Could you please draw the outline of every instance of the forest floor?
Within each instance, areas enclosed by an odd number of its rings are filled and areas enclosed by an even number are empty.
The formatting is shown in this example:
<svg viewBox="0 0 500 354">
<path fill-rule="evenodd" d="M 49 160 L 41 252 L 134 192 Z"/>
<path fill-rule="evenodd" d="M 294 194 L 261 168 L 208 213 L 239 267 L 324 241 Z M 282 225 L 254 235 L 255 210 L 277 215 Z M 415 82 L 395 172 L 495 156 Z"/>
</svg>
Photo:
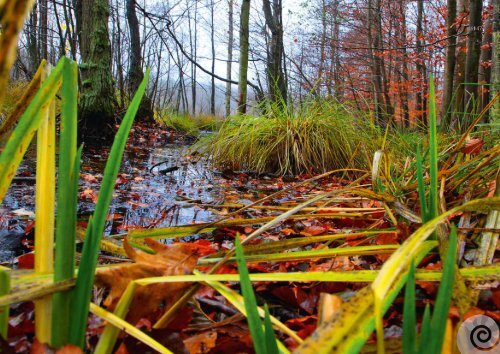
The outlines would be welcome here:
<svg viewBox="0 0 500 354">
<path fill-rule="evenodd" d="M 162 244 L 173 244 L 179 241 L 189 243 L 198 261 L 197 270 L 205 271 L 214 262 L 209 258 L 233 247 L 235 237 L 244 238 L 254 232 L 262 223 L 321 193 L 345 188 L 354 179 L 348 174 L 333 175 L 303 184 L 312 175 L 303 175 L 286 178 L 240 171 L 214 171 L 209 162 L 188 151 L 189 140 L 170 131 L 156 127 L 152 129 L 138 125 L 131 132 L 120 173 L 116 182 L 114 198 L 108 216 L 106 234 L 118 237 L 136 229 L 149 229 L 211 222 L 229 217 L 249 220 L 231 225 L 222 223 L 209 232 L 161 240 Z M 256 256 L 254 261 L 248 263 L 250 271 L 264 273 L 378 270 L 397 245 L 401 244 L 420 224 L 394 220 L 393 214 L 385 209 L 383 203 L 347 193 L 314 204 L 266 231 L 250 243 L 250 247 L 268 244 L 267 259 Z M 231 303 L 212 288 L 203 285 L 195 297 L 196 301 L 188 303 L 165 329 L 150 331 L 150 335 L 175 353 L 251 353 L 253 346 L 245 319 Z M 272 314 L 302 338 L 309 336 L 317 326 L 318 318 L 325 315 L 318 307 L 322 293 L 333 294 L 339 305 L 367 283 L 359 282 L 289 282 L 264 281 L 254 283 L 258 302 L 268 304 Z M 29 152 L 0 209 L 0 263 L 19 268 L 33 268 L 34 186 L 34 159 Z M 108 150 L 90 147 L 84 155 L 79 190 L 79 226 L 84 228 L 96 201 Z M 13 307 L 9 324 L 10 351 L 22 352 L 28 349 L 34 334 L 32 303 L 22 303 Z M 381 246 L 377 252 L 320 257 L 294 256 L 278 258 L 288 254 L 278 247 L 273 249 L 273 241 L 297 241 L 294 251 L 307 251 L 354 246 Z M 386 338 L 400 338 L 402 331 L 402 296 L 393 303 L 384 319 Z M 490 286 L 471 313 L 485 313 L 499 320 L 500 292 L 497 286 Z M 418 313 L 422 313 L 426 303 L 435 297 L 438 283 L 420 282 L 417 294 Z M 144 344 L 124 335 L 118 342 L 118 353 L 149 352 Z M 91 349 L 104 327 L 104 322 L 92 314 L 89 320 L 88 344 Z M 161 315 L 161 310 L 146 314 L 141 312 L 137 326 L 147 331 Z M 434 270 L 441 268 L 438 253 L 429 253 L 418 268 Z M 121 257 L 104 252 L 99 256 L 102 264 L 124 261 Z M 236 263 L 230 261 L 218 273 L 237 274 Z M 297 346 L 296 341 L 280 332 L 278 336 L 290 349 Z M 269 196 L 264 203 L 250 207 L 240 213 L 234 211 Z M 107 293 L 100 291 L 96 297 L 97 303 L 105 300 Z M 364 351 L 372 352 L 373 339 Z M 228 283 L 231 288 L 238 290 L 238 283 Z"/>
</svg>

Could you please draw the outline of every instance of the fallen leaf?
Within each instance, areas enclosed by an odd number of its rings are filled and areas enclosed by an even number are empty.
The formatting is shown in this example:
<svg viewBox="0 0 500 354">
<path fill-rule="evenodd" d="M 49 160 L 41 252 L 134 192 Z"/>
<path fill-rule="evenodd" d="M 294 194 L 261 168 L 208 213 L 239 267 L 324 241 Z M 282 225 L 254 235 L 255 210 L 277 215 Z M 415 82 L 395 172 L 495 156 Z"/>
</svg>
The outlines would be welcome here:
<svg viewBox="0 0 500 354">
<path fill-rule="evenodd" d="M 18 267 L 21 269 L 33 269 L 34 267 L 34 262 L 35 256 L 34 258 L 34 253 L 28 253 L 18 257 Z"/>
<path fill-rule="evenodd" d="M 32 345 L 30 352 L 32 354 L 54 354 L 52 353 L 59 354 L 79 354 L 83 353 L 81 349 L 79 347 L 72 345 L 66 345 L 56 350 L 55 350 L 44 343 L 40 343 L 37 338 L 35 338 Z"/>
<path fill-rule="evenodd" d="M 183 341 L 190 354 L 202 354 L 210 352 L 211 349 L 215 347 L 217 339 L 217 332 L 213 331 L 208 332 L 203 332 L 199 334 L 193 336 Z"/>
<path fill-rule="evenodd" d="M 322 234 L 327 231 L 327 228 L 317 225 L 313 225 L 305 228 L 300 234 L 306 236 L 314 236 Z"/>
<path fill-rule="evenodd" d="M 96 275 L 96 283 L 101 286 L 110 287 L 110 292 L 103 304 L 112 312 L 130 281 L 143 278 L 173 275 L 180 275 L 191 274 L 197 262 L 197 258 L 191 245 L 184 243 L 178 243 L 168 246 L 147 238 L 144 242 L 157 253 L 153 255 L 135 250 L 124 240 L 124 248 L 127 254 L 135 263 L 99 270 Z M 139 287 L 138 286 L 126 320 L 134 324 L 142 318 L 152 314 L 162 303 L 165 309 L 169 308 L 176 300 L 182 296 L 183 292 L 189 285 L 185 283 L 160 283 Z"/>
<path fill-rule="evenodd" d="M 19 208 L 21 209 L 13 210 L 15 211 L 11 212 L 17 216 L 25 216 L 31 218 L 35 217 L 35 213 L 33 211 L 27 210 L 23 208 Z"/>
<path fill-rule="evenodd" d="M 479 153 L 482 147 L 485 143 L 482 139 L 476 138 L 471 138 L 466 142 L 464 147 L 460 151 L 465 154 L 475 155 Z"/>
</svg>

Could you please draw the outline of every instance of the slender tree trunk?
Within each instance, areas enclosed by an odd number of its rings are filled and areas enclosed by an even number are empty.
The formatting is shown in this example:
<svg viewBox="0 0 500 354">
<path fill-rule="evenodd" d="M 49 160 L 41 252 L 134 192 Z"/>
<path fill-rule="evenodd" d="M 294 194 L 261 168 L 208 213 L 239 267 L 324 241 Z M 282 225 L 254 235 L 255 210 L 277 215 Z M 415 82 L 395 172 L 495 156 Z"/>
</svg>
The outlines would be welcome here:
<svg viewBox="0 0 500 354">
<path fill-rule="evenodd" d="M 321 0 L 321 28 L 320 51 L 320 56 L 318 65 L 318 69 L 317 84 L 319 93 L 321 93 L 321 87 L 325 82 L 327 91 L 331 97 L 331 85 L 328 83 L 332 81 L 324 78 L 324 69 L 326 58 L 326 46 L 327 24 L 327 7 L 326 0 Z M 331 77 L 332 72 L 326 74 L 328 75 L 326 76 Z"/>
<path fill-rule="evenodd" d="M 120 110 L 123 109 L 126 103 L 126 99 L 128 96 L 125 89 L 124 68 L 123 64 L 122 51 L 122 38 L 121 21 L 118 6 L 114 6 L 115 12 L 114 10 L 115 26 L 115 32 L 113 36 L 115 48 L 116 73 L 119 93 L 120 98 L 117 102 L 118 107 Z"/>
<path fill-rule="evenodd" d="M 233 31 L 233 26 L 234 0 L 228 0 L 228 20 L 229 24 L 228 33 L 227 64 L 226 71 L 226 76 L 228 80 L 231 80 L 232 76 L 233 45 L 234 40 Z M 230 116 L 231 112 L 231 94 L 232 86 L 230 82 L 226 82 L 225 103 L 225 115 L 226 117 Z"/>
<path fill-rule="evenodd" d="M 191 62 L 192 80 L 192 114 L 195 115 L 196 113 L 197 91 L 196 90 L 197 80 L 196 82 L 197 72 L 197 68 L 195 64 Z M 198 5 L 198 1 L 195 2 L 194 11 L 194 39 L 193 58 L 196 63 L 197 60 L 197 27 Z"/>
<path fill-rule="evenodd" d="M 494 85 L 492 86 L 491 95 L 492 100 L 500 91 L 500 5 L 498 1 L 494 1 L 493 22 L 493 27 L 492 42 L 493 46 L 492 51 L 492 77 L 491 81 Z M 497 122 L 500 118 L 500 100 L 497 99 L 492 109 L 491 118 L 492 122 Z"/>
<path fill-rule="evenodd" d="M 112 62 L 108 27 L 109 7 L 108 0 L 79 0 L 81 5 L 81 18 L 76 23 L 80 23 L 79 34 L 81 49 L 82 63 L 81 67 L 82 85 L 80 93 L 79 117 L 81 127 L 80 132 L 85 140 L 95 141 L 100 140 L 110 141 L 114 135 L 114 103 L 115 103 L 112 78 L 111 62 Z"/>
<path fill-rule="evenodd" d="M 38 42 L 40 47 L 39 50 L 40 55 L 40 59 L 48 59 L 48 24 L 49 26 L 48 19 L 48 4 L 47 0 L 38 0 L 40 17 L 40 21 L 39 26 L 40 26 L 39 33 L 40 37 Z"/>
<path fill-rule="evenodd" d="M 401 16 L 401 21 L 400 26 L 396 25 L 397 34 L 396 35 L 398 46 L 401 48 L 400 53 L 401 56 L 397 63 L 396 75 L 398 83 L 398 96 L 401 115 L 401 125 L 404 127 L 410 127 L 408 96 L 408 57 L 406 47 L 406 37 L 407 33 L 406 24 L 406 2 L 400 0 L 398 10 Z"/>
<path fill-rule="evenodd" d="M 441 115 L 441 123 L 444 127 L 449 126 L 451 121 L 452 103 L 452 99 L 454 91 L 454 87 L 453 83 L 456 58 L 456 38 L 457 30 L 455 24 L 457 13 L 457 4 L 456 0 L 447 0 L 447 6 L 448 10 L 446 22 L 448 40 L 447 38 L 446 58 L 444 80 L 443 99 Z"/>
<path fill-rule="evenodd" d="M 375 118 L 378 124 L 383 126 L 385 121 L 385 111 L 383 107 L 384 101 L 382 94 L 382 74 L 380 68 L 380 61 L 377 57 L 378 55 L 377 51 L 378 45 L 377 31 L 373 31 L 373 24 L 372 20 L 375 19 L 373 0 L 368 0 L 367 23 L 367 34 L 368 46 L 370 49 L 370 56 L 372 76 L 372 82 L 374 93 L 373 95 L 375 112 Z"/>
<path fill-rule="evenodd" d="M 452 114 L 452 122 L 451 126 L 454 126 L 457 121 L 464 110 L 464 90 L 467 43 L 467 36 L 463 35 L 458 37 L 457 44 L 456 61 L 454 81 L 455 91 L 455 99 L 454 114 Z M 468 14 L 469 0 L 458 0 L 458 13 L 460 18 L 463 22 L 461 27 L 457 28 L 457 32 L 463 34 L 467 27 L 468 21 Z"/>
<path fill-rule="evenodd" d="M 126 7 L 126 15 L 129 28 L 130 38 L 130 47 L 128 81 L 128 87 L 130 96 L 132 97 L 142 81 L 144 77 L 144 74 L 142 68 L 141 41 L 139 27 L 139 23 L 136 12 L 136 0 L 127 0 Z M 141 102 L 137 115 L 137 120 L 145 122 L 152 122 L 154 118 L 151 99 L 145 94 Z"/>
<path fill-rule="evenodd" d="M 478 79 L 478 83 L 483 84 L 491 84 L 491 62 L 492 58 L 493 24 L 493 18 L 489 17 L 484 24 L 484 32 L 482 40 L 479 66 Z M 490 100 L 490 86 L 480 86 L 479 89 L 481 106 L 480 106 L 479 110 L 483 110 L 488 104 Z M 483 122 L 489 121 L 489 111 L 483 117 Z"/>
<path fill-rule="evenodd" d="M 418 0 L 417 7 L 417 22 L 416 35 L 417 37 L 416 42 L 417 60 L 416 67 L 419 74 L 419 81 L 420 89 L 417 90 L 416 99 L 416 108 L 418 117 L 417 120 L 423 127 L 427 126 L 427 89 L 427 72 L 424 55 L 423 48 L 424 31 L 423 30 L 424 4 L 424 0 Z"/>
<path fill-rule="evenodd" d="M 248 67 L 249 45 L 249 26 L 250 4 L 250 0 L 242 0 L 240 20 L 240 49 L 238 93 L 238 113 L 245 114 L 247 109 L 247 87 L 248 79 L 247 81 Z"/>
<path fill-rule="evenodd" d="M 271 35 L 267 56 L 267 76 L 271 101 L 275 102 L 281 105 L 285 106 L 287 97 L 287 87 L 282 65 L 283 61 L 284 48 L 283 41 L 283 28 L 281 20 L 282 6 L 281 0 L 273 0 L 272 9 L 271 6 L 270 0 L 263 0 L 263 11 L 265 15 L 266 24 L 270 31 Z"/>
<path fill-rule="evenodd" d="M 38 14 L 38 7 L 36 3 L 35 3 L 30 13 L 29 18 L 29 23 L 30 29 L 27 33 L 28 51 L 29 64 L 29 68 L 30 76 L 33 76 L 37 69 L 39 65 L 40 61 L 40 57 L 38 49 Z"/>
<path fill-rule="evenodd" d="M 211 72 L 215 74 L 215 45 L 214 30 L 215 32 L 214 15 L 215 7 L 214 0 L 211 0 L 210 4 L 211 6 L 211 34 L 211 45 L 212 63 Z M 215 114 L 215 96 L 216 92 L 215 87 L 215 80 L 214 76 L 211 76 L 211 87 L 210 108 L 210 112 L 213 117 Z"/>
<path fill-rule="evenodd" d="M 482 0 L 470 0 L 469 13 L 469 21 L 468 36 L 467 51 L 465 73 L 465 103 L 467 113 L 473 113 L 478 96 L 478 89 L 477 85 L 478 79 L 479 62 L 481 49 L 482 23 Z M 464 115 L 465 120 L 462 125 L 463 129 L 467 127 L 472 118 L 469 114 Z"/>
</svg>

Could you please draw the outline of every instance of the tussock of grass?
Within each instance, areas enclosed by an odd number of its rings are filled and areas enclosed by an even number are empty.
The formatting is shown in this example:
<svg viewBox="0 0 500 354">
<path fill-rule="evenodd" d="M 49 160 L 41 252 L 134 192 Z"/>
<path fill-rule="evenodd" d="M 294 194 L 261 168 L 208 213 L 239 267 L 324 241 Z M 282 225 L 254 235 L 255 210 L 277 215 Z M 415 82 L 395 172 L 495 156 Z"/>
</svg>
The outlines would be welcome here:
<svg viewBox="0 0 500 354">
<path fill-rule="evenodd" d="M 346 106 L 323 102 L 304 106 L 295 113 L 284 111 L 278 107 L 271 107 L 266 115 L 257 117 L 248 115 L 232 117 L 225 121 L 218 133 L 203 139 L 198 143 L 198 148 L 212 156 L 214 164 L 219 168 L 246 169 L 261 172 L 274 172 L 284 174 L 295 174 L 308 171 L 315 172 L 322 172 L 337 168 L 356 167 L 368 167 L 370 159 L 380 142 L 379 135 L 366 119 L 356 117 Z"/>
<path fill-rule="evenodd" d="M 188 114 L 178 114 L 166 111 L 156 113 L 156 120 L 166 126 L 179 132 L 194 136 L 198 135 L 200 130 L 211 131 L 215 131 L 219 129 L 222 124 L 222 119 L 215 116 L 209 115 L 192 116 Z"/>
<path fill-rule="evenodd" d="M 6 89 L 4 99 L 0 107 L 0 122 L 15 108 L 16 104 L 21 98 L 26 90 L 30 82 L 24 81 L 17 81 L 9 84 Z"/>
</svg>

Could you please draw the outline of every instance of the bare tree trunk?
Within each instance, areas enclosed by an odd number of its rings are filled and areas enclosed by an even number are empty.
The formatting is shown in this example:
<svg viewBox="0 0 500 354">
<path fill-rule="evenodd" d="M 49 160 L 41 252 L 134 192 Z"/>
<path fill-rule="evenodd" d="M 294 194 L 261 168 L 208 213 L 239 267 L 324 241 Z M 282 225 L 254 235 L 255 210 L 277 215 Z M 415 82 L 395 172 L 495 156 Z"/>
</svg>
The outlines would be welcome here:
<svg viewBox="0 0 500 354">
<path fill-rule="evenodd" d="M 456 60 L 454 81 L 455 91 L 455 103 L 454 108 L 455 114 L 452 115 L 452 126 L 457 122 L 464 109 L 464 90 L 466 59 L 467 37 L 462 35 L 463 36 L 458 37 L 456 55 Z M 468 15 L 469 0 L 458 0 L 458 12 L 459 16 L 464 22 L 460 28 L 456 28 L 458 33 L 462 33 L 466 27 L 468 22 Z"/>
<path fill-rule="evenodd" d="M 283 61 L 284 48 L 283 41 L 282 9 L 282 4 L 281 0 L 273 0 L 272 9 L 271 6 L 270 0 L 263 0 L 263 11 L 265 15 L 266 24 L 270 31 L 271 35 L 267 56 L 267 75 L 271 101 L 275 102 L 285 107 L 287 98 L 287 87 L 282 65 Z"/>
<path fill-rule="evenodd" d="M 229 24 L 228 33 L 228 42 L 227 55 L 228 53 L 226 72 L 226 76 L 228 80 L 231 80 L 232 76 L 233 45 L 234 40 L 233 31 L 233 24 L 234 0 L 228 0 L 228 20 Z M 231 94 L 232 86 L 230 82 L 226 82 L 225 103 L 225 115 L 226 117 L 230 116 L 231 112 Z"/>
<path fill-rule="evenodd" d="M 384 125 L 385 117 L 385 111 L 383 108 L 382 83 L 380 65 L 377 55 L 376 50 L 378 46 L 377 34 L 374 37 L 372 21 L 375 17 L 373 4 L 372 0 L 368 0 L 367 23 L 367 31 L 368 46 L 370 49 L 370 57 L 372 76 L 372 82 L 374 93 L 373 95 L 375 112 L 375 117 L 379 125 Z"/>
<path fill-rule="evenodd" d="M 482 24 L 482 0 L 470 0 L 469 13 L 469 21 L 468 36 L 467 51 L 465 73 L 465 102 L 467 109 L 467 113 L 473 113 L 475 104 L 478 96 L 477 86 L 480 54 L 481 50 Z M 465 129 L 472 118 L 469 114 L 464 116 L 465 120 L 462 125 Z"/>
<path fill-rule="evenodd" d="M 47 0 L 38 0 L 40 17 L 39 28 L 39 35 L 40 35 L 38 43 L 40 47 L 39 50 L 40 55 L 40 59 L 48 59 L 48 4 Z"/>
<path fill-rule="evenodd" d="M 142 67 L 141 45 L 141 41 L 139 28 L 139 24 L 136 12 L 136 0 L 127 0 L 126 7 L 126 15 L 128 23 L 130 35 L 130 47 L 128 81 L 128 87 L 131 98 L 144 78 Z M 149 97 L 145 94 L 141 102 L 137 115 L 137 120 L 145 122 L 152 122 L 154 117 L 153 116 L 152 103 Z"/>
<path fill-rule="evenodd" d="M 211 42 L 211 47 L 212 61 L 211 72 L 215 74 L 215 42 L 214 33 L 215 29 L 214 20 L 214 13 L 215 9 L 214 0 L 211 0 L 210 4 L 211 6 Z M 215 79 L 213 75 L 211 78 L 211 87 L 210 108 L 210 112 L 213 117 L 215 114 Z"/>
<path fill-rule="evenodd" d="M 33 76 L 37 69 L 40 62 L 40 57 L 38 49 L 38 14 L 38 7 L 36 3 L 35 3 L 30 13 L 29 18 L 29 23 L 30 29 L 27 33 L 28 56 L 29 58 L 29 68 L 30 76 Z"/>
<path fill-rule="evenodd" d="M 126 103 L 127 94 L 125 90 L 124 69 L 122 55 L 122 38 L 121 21 L 118 6 L 114 6 L 115 33 L 113 33 L 113 39 L 114 45 L 116 49 L 114 54 L 116 62 L 116 71 L 119 94 L 120 98 L 117 102 L 118 109 L 123 109 Z"/>
<path fill-rule="evenodd" d="M 425 63 L 425 59 L 423 57 L 423 40 L 424 36 L 423 27 L 424 5 L 423 0 L 418 0 L 417 9 L 416 47 L 417 55 L 417 62 L 416 66 L 419 74 L 420 87 L 417 91 L 416 98 L 416 108 L 418 116 L 418 122 L 424 126 L 427 126 L 427 113 L 426 115 L 427 107 L 426 97 L 427 95 L 427 71 Z"/>
<path fill-rule="evenodd" d="M 492 75 L 492 82 L 495 86 L 492 86 L 491 94 L 491 98 L 495 97 L 500 91 L 500 5 L 498 1 L 494 1 L 493 22 L 493 38 L 492 42 L 493 46 L 492 51 L 492 62 L 493 66 Z M 491 116 L 493 121 L 498 121 L 500 116 L 500 100 L 497 99 L 493 107 Z"/>
<path fill-rule="evenodd" d="M 238 113 L 242 114 L 246 114 L 247 104 L 247 86 L 248 80 L 247 76 L 248 72 L 249 39 L 249 26 L 250 4 L 250 0 L 242 0 L 240 20 L 240 54 L 239 71 L 238 94 Z"/>
<path fill-rule="evenodd" d="M 448 40 L 447 38 L 446 59 L 444 79 L 443 99 L 441 115 L 441 123 L 444 127 L 449 126 L 450 122 L 451 122 L 452 100 L 454 89 L 453 83 L 456 58 L 455 54 L 456 52 L 456 38 L 457 30 L 455 26 L 455 23 L 457 15 L 457 4 L 456 0 L 447 0 L 447 6 L 448 10 L 446 22 Z"/>
<path fill-rule="evenodd" d="M 407 30 L 406 25 L 406 10 L 405 8 L 406 2 L 400 0 L 398 10 L 401 16 L 401 24 L 396 26 L 397 35 L 396 35 L 398 46 L 401 48 L 400 53 L 401 57 L 396 64 L 396 73 L 398 85 L 398 95 L 401 114 L 401 125 L 404 127 L 409 127 L 410 125 L 408 94 L 408 58 L 407 51 L 405 46 L 407 42 L 406 41 Z"/>
<path fill-rule="evenodd" d="M 491 84 L 491 68 L 490 61 L 492 60 L 493 22 L 492 24 L 493 18 L 489 17 L 485 22 L 484 27 L 484 32 L 481 46 L 481 50 L 479 66 L 478 79 L 478 83 L 483 84 Z M 490 86 L 480 86 L 479 88 L 481 105 L 479 109 L 482 111 L 488 104 L 490 100 Z M 489 121 L 489 111 L 484 116 L 482 120 L 484 122 Z"/>
</svg>

